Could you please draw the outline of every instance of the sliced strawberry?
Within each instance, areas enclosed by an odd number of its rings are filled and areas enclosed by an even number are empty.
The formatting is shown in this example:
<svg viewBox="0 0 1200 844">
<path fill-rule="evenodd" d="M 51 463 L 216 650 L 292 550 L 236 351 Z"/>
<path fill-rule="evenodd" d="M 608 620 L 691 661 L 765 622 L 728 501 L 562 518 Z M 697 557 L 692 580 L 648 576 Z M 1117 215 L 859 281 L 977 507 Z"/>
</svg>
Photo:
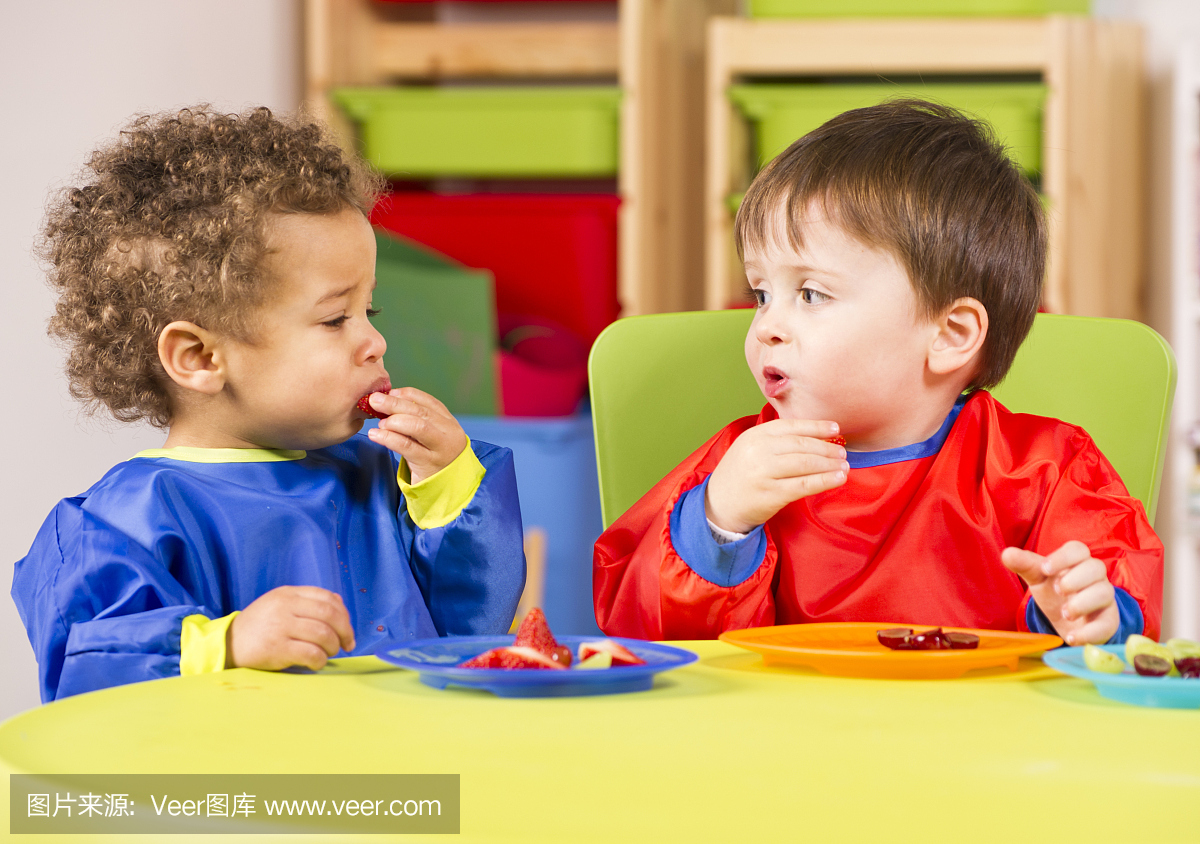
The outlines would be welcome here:
<svg viewBox="0 0 1200 844">
<path fill-rule="evenodd" d="M 609 652 L 593 652 L 586 660 L 576 663 L 575 670 L 591 670 L 606 669 L 612 667 L 612 657 Z"/>
<path fill-rule="evenodd" d="M 370 393 L 361 397 L 358 401 L 356 407 L 369 417 L 379 419 L 387 418 L 388 414 L 376 410 L 370 405 L 369 401 L 370 397 L 374 393 Z"/>
<path fill-rule="evenodd" d="M 458 667 L 469 668 L 530 669 L 544 669 L 565 670 L 567 666 L 560 663 L 530 647 L 522 646 L 511 646 L 489 650 L 458 665 Z"/>
<path fill-rule="evenodd" d="M 567 666 L 555 661 L 549 656 L 531 647 L 514 646 L 505 649 L 501 660 L 503 668 L 521 668 L 566 670 Z"/>
<path fill-rule="evenodd" d="M 579 647 L 579 658 L 581 662 L 586 660 L 594 653 L 605 652 L 611 654 L 613 666 L 646 664 L 644 660 L 638 657 L 621 644 L 610 639 L 582 642 Z"/>
<path fill-rule="evenodd" d="M 847 442 L 844 436 L 838 434 L 831 437 L 826 441 L 828 442 L 845 447 Z"/>
<path fill-rule="evenodd" d="M 540 608 L 535 607 L 528 612 L 522 621 L 517 631 L 514 646 L 530 647 L 548 656 L 552 656 L 558 645 L 548 626 L 544 613 Z"/>
<path fill-rule="evenodd" d="M 461 663 L 456 667 L 469 668 L 501 668 L 501 655 L 505 648 L 495 648 L 484 652 Z"/>
</svg>

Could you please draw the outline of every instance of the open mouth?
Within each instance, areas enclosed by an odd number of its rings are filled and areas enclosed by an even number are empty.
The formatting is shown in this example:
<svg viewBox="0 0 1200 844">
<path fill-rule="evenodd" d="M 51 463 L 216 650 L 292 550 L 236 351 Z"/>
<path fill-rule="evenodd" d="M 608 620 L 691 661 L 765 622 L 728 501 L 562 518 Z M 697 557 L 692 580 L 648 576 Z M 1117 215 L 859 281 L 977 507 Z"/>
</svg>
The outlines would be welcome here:
<svg viewBox="0 0 1200 844">
<path fill-rule="evenodd" d="M 382 414 L 371 407 L 369 401 L 370 396 L 377 392 L 381 392 L 388 393 L 391 389 L 390 379 L 383 378 L 376 381 L 357 401 L 355 407 L 357 411 L 368 417 L 379 418 L 384 418 L 387 414 Z"/>
<path fill-rule="evenodd" d="M 770 398 L 776 397 L 786 390 L 790 383 L 790 380 L 786 374 L 773 367 L 769 366 L 762 369 L 763 379 L 763 385 L 764 393 Z"/>
</svg>

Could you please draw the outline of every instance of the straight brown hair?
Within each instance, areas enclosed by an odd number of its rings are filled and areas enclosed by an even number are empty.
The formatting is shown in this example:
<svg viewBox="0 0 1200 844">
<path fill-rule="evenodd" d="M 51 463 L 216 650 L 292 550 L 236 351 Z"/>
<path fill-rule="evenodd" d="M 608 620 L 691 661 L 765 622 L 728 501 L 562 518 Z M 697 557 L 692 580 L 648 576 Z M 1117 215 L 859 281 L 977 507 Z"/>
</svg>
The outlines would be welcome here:
<svg viewBox="0 0 1200 844">
<path fill-rule="evenodd" d="M 802 249 L 804 212 L 814 201 L 851 236 L 895 255 L 910 276 L 923 317 L 936 318 L 961 297 L 975 298 L 986 307 L 989 323 L 981 363 L 968 388 L 987 388 L 1001 382 L 1032 325 L 1041 297 L 1047 246 L 1045 215 L 1036 192 L 1005 152 L 989 126 L 945 105 L 905 98 L 843 113 L 793 143 L 758 174 L 744 197 L 733 227 L 740 257 L 747 246 L 763 247 L 781 208 L 785 213 L 785 228 L 790 246 Z"/>
</svg>

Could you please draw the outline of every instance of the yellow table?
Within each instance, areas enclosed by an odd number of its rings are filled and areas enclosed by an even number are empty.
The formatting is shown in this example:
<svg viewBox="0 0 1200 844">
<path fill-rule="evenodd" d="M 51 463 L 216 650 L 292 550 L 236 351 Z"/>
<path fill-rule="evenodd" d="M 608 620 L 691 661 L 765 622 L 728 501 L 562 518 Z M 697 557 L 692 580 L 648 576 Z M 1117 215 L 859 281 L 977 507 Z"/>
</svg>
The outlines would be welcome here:
<svg viewBox="0 0 1200 844">
<path fill-rule="evenodd" d="M 719 642 L 690 642 L 701 661 L 658 677 L 653 691 L 613 696 L 548 699 L 501 699 L 484 692 L 428 689 L 412 674 L 370 658 L 339 661 L 334 670 L 316 675 L 275 674 L 239 669 L 212 675 L 149 682 L 75 697 L 22 714 L 0 725 L 0 765 L 6 772 L 143 773 L 461 773 L 461 838 L 468 841 L 649 842 L 868 841 L 974 842 L 1071 841 L 1200 841 L 1200 711 L 1145 709 L 1105 701 L 1086 682 L 1063 677 L 1027 660 L 1017 674 L 948 681 L 890 681 L 832 678 L 805 671 L 763 667 L 758 656 Z M 259 836 L 218 836 L 214 840 L 264 841 Z M 52 836 L 28 836 L 43 844 Z"/>
</svg>

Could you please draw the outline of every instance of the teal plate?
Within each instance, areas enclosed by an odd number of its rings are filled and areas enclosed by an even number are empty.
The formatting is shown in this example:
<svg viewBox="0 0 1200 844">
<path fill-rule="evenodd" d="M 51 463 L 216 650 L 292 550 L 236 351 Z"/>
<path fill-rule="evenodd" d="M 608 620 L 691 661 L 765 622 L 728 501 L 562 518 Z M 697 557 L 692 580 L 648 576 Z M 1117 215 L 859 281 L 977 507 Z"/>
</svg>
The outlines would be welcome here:
<svg viewBox="0 0 1200 844">
<path fill-rule="evenodd" d="M 1044 653 L 1043 660 L 1046 665 L 1060 672 L 1092 682 L 1101 696 L 1122 702 L 1142 706 L 1166 708 L 1193 709 L 1200 708 L 1200 679 L 1187 679 L 1176 677 L 1146 677 L 1136 674 L 1130 666 L 1123 674 L 1109 674 L 1091 670 L 1084 664 L 1082 647 L 1065 647 Z M 1124 645 L 1104 645 L 1103 649 L 1116 654 L 1124 660 Z"/>
</svg>

